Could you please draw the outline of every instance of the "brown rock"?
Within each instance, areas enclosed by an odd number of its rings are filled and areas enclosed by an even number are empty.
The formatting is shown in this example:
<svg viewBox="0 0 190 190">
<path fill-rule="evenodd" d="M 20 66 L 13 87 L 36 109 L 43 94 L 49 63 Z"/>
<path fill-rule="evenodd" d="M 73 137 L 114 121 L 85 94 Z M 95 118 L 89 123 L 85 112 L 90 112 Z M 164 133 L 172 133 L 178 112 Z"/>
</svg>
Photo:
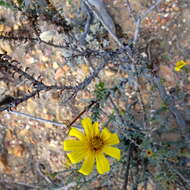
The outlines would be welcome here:
<svg viewBox="0 0 190 190">
<path fill-rule="evenodd" d="M 8 153 L 15 156 L 20 157 L 22 157 L 24 155 L 25 149 L 24 145 L 20 144 L 16 144 L 18 145 L 14 145 L 7 148 L 8 149 Z"/>
<path fill-rule="evenodd" d="M 55 74 L 55 80 L 60 80 L 64 75 L 65 77 L 65 73 L 69 71 L 69 68 L 66 64 L 65 66 L 58 68 Z"/>
<path fill-rule="evenodd" d="M 4 141 L 7 142 L 9 142 L 14 139 L 13 132 L 12 130 L 8 129 L 6 132 Z"/>
<path fill-rule="evenodd" d="M 170 66 L 164 65 L 160 65 L 160 69 L 159 71 L 160 77 L 164 79 L 169 85 L 174 86 L 175 86 L 176 82 L 175 76 L 173 71 L 172 68 L 168 67 Z"/>
<path fill-rule="evenodd" d="M 0 156 L 0 171 L 4 172 L 5 173 L 10 173 L 11 171 L 11 169 L 8 165 L 7 157 L 3 154 L 1 155 Z"/>
</svg>

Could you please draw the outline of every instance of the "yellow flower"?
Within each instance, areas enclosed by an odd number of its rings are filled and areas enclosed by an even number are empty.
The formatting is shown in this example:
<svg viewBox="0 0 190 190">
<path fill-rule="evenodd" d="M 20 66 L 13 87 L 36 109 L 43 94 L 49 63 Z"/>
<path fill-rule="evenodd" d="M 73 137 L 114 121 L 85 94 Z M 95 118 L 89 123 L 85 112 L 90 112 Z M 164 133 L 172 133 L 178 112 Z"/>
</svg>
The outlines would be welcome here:
<svg viewBox="0 0 190 190">
<path fill-rule="evenodd" d="M 108 160 L 105 156 L 104 154 L 106 154 L 118 160 L 120 160 L 120 150 L 117 148 L 111 146 L 119 143 L 119 139 L 117 135 L 117 134 L 109 132 L 110 131 L 106 128 L 105 128 L 100 132 L 98 125 L 98 122 L 96 122 L 92 123 L 91 119 L 87 117 L 83 119 L 81 123 L 84 129 L 84 133 L 83 133 L 75 128 L 71 128 L 69 135 L 75 137 L 79 140 L 65 140 L 63 144 L 65 152 L 66 151 L 71 151 L 71 152 L 67 154 L 72 163 L 75 164 L 80 162 L 84 160 L 80 169 L 79 172 L 85 175 L 89 175 L 92 172 L 95 161 L 96 163 L 96 167 L 99 174 L 103 174 L 109 171 L 110 169 L 110 165 Z"/>
<path fill-rule="evenodd" d="M 148 157 L 150 157 L 154 154 L 153 153 L 151 149 L 147 149 L 146 152 L 146 156 Z"/>
<path fill-rule="evenodd" d="M 188 64 L 182 60 L 180 61 L 179 61 L 176 63 L 175 70 L 176 71 L 178 72 L 179 71 L 186 65 Z"/>
</svg>

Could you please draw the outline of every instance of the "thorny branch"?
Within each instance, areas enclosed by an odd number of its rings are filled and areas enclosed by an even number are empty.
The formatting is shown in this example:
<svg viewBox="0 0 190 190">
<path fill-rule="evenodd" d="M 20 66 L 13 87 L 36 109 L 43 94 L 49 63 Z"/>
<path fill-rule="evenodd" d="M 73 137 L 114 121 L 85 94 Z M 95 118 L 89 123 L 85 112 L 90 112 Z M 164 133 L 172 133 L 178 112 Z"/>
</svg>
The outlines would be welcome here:
<svg viewBox="0 0 190 190">
<path fill-rule="evenodd" d="M 31 37 L 17 36 L 6 34 L 0 34 L 0 39 L 8 41 L 13 41 L 26 42 L 24 43 L 29 42 L 38 42 L 39 44 L 43 44 L 56 48 L 64 49 L 63 48 L 72 50 L 72 51 L 76 53 L 80 53 L 80 51 L 76 48 L 71 47 L 69 44 L 70 43 L 64 42 L 64 44 L 56 44 L 50 41 L 48 42 L 43 40 L 39 37 L 35 38 L 37 37 Z"/>
<path fill-rule="evenodd" d="M 161 83 L 159 77 L 155 76 L 153 76 L 153 81 L 157 88 L 158 88 L 160 95 L 160 96 L 165 104 L 168 106 L 169 110 L 175 118 L 181 132 L 182 138 L 184 139 L 185 143 L 189 150 L 190 150 L 190 135 L 186 132 L 187 130 L 187 125 L 184 119 L 179 111 L 176 107 L 175 103 L 172 97 L 168 95 L 166 91 L 164 86 Z"/>
<path fill-rule="evenodd" d="M 139 16 L 137 18 L 135 21 L 135 27 L 136 25 L 133 39 L 133 44 L 135 45 L 137 41 L 140 29 L 140 26 L 143 19 L 150 13 L 151 13 L 151 11 L 157 7 L 163 0 L 156 0 L 158 1 L 143 13 Z"/>
<path fill-rule="evenodd" d="M 125 0 L 128 10 L 129 14 L 132 16 L 135 21 L 136 19 L 136 15 L 133 9 L 132 8 L 130 3 L 129 0 Z"/>
<path fill-rule="evenodd" d="M 92 74 L 88 77 L 82 81 L 82 82 L 75 86 L 65 86 L 49 85 L 51 86 L 46 85 L 41 81 L 36 80 L 33 76 L 29 75 L 26 71 L 24 71 L 17 66 L 19 63 L 15 61 L 11 63 L 11 57 L 10 57 L 6 55 L 1 55 L 0 66 L 4 67 L 8 70 L 12 70 L 20 75 L 20 76 L 25 78 L 29 80 L 32 84 L 35 90 L 32 92 L 28 94 L 27 94 L 21 98 L 12 98 L 9 103 L 0 107 L 0 111 L 9 110 L 15 107 L 21 103 L 28 100 L 29 99 L 34 97 L 40 93 L 41 91 L 56 90 L 62 90 L 60 91 L 69 90 L 73 90 L 74 92 L 70 98 L 68 100 L 74 96 L 80 91 L 86 88 L 92 81 L 94 79 L 98 76 L 99 72 L 109 63 L 106 60 L 101 63 L 99 67 L 92 72 Z M 14 64 L 16 63 L 17 65 Z"/>
<path fill-rule="evenodd" d="M 124 46 L 117 37 L 112 26 L 113 26 L 112 21 L 107 13 L 107 12 L 103 6 L 102 10 L 100 7 L 102 7 L 102 1 L 100 1 L 92 2 L 87 0 L 85 1 L 84 1 L 90 10 L 94 13 L 98 20 L 102 23 L 105 28 L 110 34 L 120 47 L 125 48 Z M 126 51 L 125 53 L 128 58 L 129 56 L 130 61 L 132 62 L 131 67 L 131 68 L 135 75 L 135 80 L 136 86 L 135 84 L 135 89 L 137 92 L 139 100 L 139 102 L 141 106 L 143 111 L 144 127 L 145 128 L 147 128 L 148 124 L 147 119 L 145 107 L 142 99 L 141 92 L 139 86 L 140 79 L 139 78 L 137 70 L 137 66 L 138 60 L 132 55 L 128 52 Z M 151 7 L 140 17 L 139 17 L 137 21 L 138 25 L 136 25 L 136 33 L 133 42 L 135 42 L 135 43 L 132 43 L 135 45 L 137 38 L 138 34 L 137 26 L 140 27 L 141 20 L 154 8 L 162 1 L 160 0 L 158 0 L 158 1 L 155 5 Z M 128 5 L 130 5 L 128 1 Z M 131 7 L 128 8 L 131 9 Z"/>
<path fill-rule="evenodd" d="M 92 100 L 90 104 L 88 106 L 83 109 L 83 111 L 78 114 L 74 119 L 67 127 L 69 127 L 73 125 L 85 112 L 89 111 L 92 106 L 96 105 L 99 101 L 98 99 L 93 99 L 95 100 Z M 118 85 L 113 87 L 114 88 L 109 89 L 107 95 L 106 94 L 106 99 L 110 98 L 110 95 L 113 94 L 111 93 L 116 91 L 119 90 L 120 87 L 124 85 L 128 82 L 128 79 L 123 79 L 125 80 L 120 81 Z"/>
<path fill-rule="evenodd" d="M 112 19 L 108 13 L 104 4 L 102 0 L 93 1 L 89 0 L 83 0 L 86 5 L 93 13 L 96 17 L 102 24 L 112 37 L 117 43 L 120 47 L 124 47 L 116 35 L 115 30 L 115 26 L 112 20 Z"/>
</svg>

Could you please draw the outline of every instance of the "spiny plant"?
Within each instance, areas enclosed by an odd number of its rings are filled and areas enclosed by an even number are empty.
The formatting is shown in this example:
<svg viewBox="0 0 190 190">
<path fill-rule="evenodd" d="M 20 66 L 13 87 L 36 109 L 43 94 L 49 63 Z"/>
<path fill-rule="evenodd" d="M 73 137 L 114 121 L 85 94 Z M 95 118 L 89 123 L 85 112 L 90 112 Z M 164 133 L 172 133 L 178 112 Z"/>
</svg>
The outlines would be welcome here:
<svg viewBox="0 0 190 190">
<path fill-rule="evenodd" d="M 46 84 L 41 77 L 31 74 L 32 69 L 29 67 L 25 67 L 25 63 L 21 63 L 5 52 L 0 55 L 0 67 L 1 79 L 9 84 L 18 81 L 25 80 L 29 83 L 30 91 L 26 91 L 20 96 L 9 94 L 0 101 L 0 111 L 10 111 L 18 108 L 16 107 L 34 97 L 40 99 L 40 94 L 45 94 L 51 90 L 59 93 L 65 104 L 74 100 L 80 92 L 90 91 L 92 98 L 86 98 L 86 105 L 66 126 L 70 135 L 78 138 L 78 140 L 68 139 L 64 146 L 66 150 L 71 151 L 68 161 L 68 168 L 62 171 L 46 171 L 45 164 L 37 165 L 37 170 L 43 180 L 40 184 L 37 184 L 37 188 L 48 189 L 58 189 L 62 188 L 66 189 L 73 187 L 76 189 L 88 189 L 96 182 L 98 183 L 97 188 L 117 189 L 122 186 L 122 189 L 136 189 L 140 188 L 147 189 L 149 184 L 154 183 L 157 189 L 167 189 L 171 188 L 190 189 L 190 183 L 189 152 L 190 150 L 188 122 L 185 118 L 182 111 L 189 106 L 185 99 L 187 95 L 179 85 L 180 96 L 176 95 L 172 89 L 168 90 L 164 80 L 159 75 L 157 65 L 160 61 L 157 54 L 156 58 L 151 49 L 152 41 L 144 41 L 142 45 L 138 40 L 140 33 L 141 22 L 148 13 L 138 16 L 132 12 L 129 13 L 134 17 L 136 29 L 134 35 L 127 44 L 119 43 L 119 47 L 116 49 L 105 47 L 95 39 L 91 39 L 92 44 L 95 40 L 96 48 L 91 48 L 89 41 L 85 47 L 79 45 L 75 26 L 69 23 L 65 19 L 50 1 L 45 1 L 48 6 L 44 8 L 38 3 L 33 3 L 29 1 L 30 6 L 26 6 L 24 1 L 0 1 L 0 6 L 6 7 L 19 13 L 26 23 L 23 22 L 18 30 L 11 29 L 9 32 L 1 32 L 0 39 L 17 44 L 24 42 L 42 43 L 49 47 L 60 48 L 69 52 L 65 58 L 65 64 L 71 69 L 76 68 L 85 63 L 92 71 L 83 79 L 79 82 L 73 77 L 74 82 L 70 85 L 66 85 L 61 82 L 56 82 L 59 84 Z M 57 28 L 62 28 L 59 32 L 64 34 L 66 38 L 62 45 L 53 41 L 48 42 L 41 39 L 40 36 L 42 29 L 40 25 L 40 21 L 53 24 Z M 89 157 L 91 156 L 92 160 L 96 159 L 98 172 L 93 172 L 90 176 L 85 176 L 78 172 L 80 165 L 76 165 L 72 166 L 69 159 L 74 163 L 80 162 L 83 158 L 85 163 L 90 162 L 82 167 L 84 172 L 92 169 L 92 163 L 90 159 L 86 159 L 84 153 L 81 149 L 81 145 L 86 151 L 90 151 Z M 183 75 L 185 82 L 189 75 L 189 68 L 187 62 L 180 60 L 173 69 Z M 121 156 L 110 151 L 110 147 L 106 148 L 102 145 L 117 144 L 119 143 L 112 142 L 117 138 L 111 138 L 116 132 L 121 142 L 116 149 L 121 151 Z M 111 167 L 104 168 L 101 158 L 107 163 L 107 158 L 103 157 L 105 152 L 120 159 L 118 162 L 110 161 Z M 107 70 L 114 72 L 111 88 L 107 82 L 101 74 Z M 168 135 L 171 133 L 179 134 L 179 138 L 176 138 L 173 142 L 163 138 L 164 134 Z M 101 122 L 102 128 L 107 127 L 101 134 L 97 129 L 97 122 Z M 78 123 L 79 119 L 83 121 L 84 135 Z M 88 113 L 91 117 L 85 123 L 81 118 L 85 118 Z M 152 11 L 161 0 L 147 10 Z M 87 18 L 85 26 L 89 28 L 89 18 Z M 128 9 L 131 10 L 129 1 L 127 1 Z M 89 30 L 87 37 L 91 35 Z M 103 176 L 98 173 L 106 173 Z M 79 153 L 84 154 L 81 158 Z M 91 10 L 90 15 L 95 10 Z M 68 95 L 66 100 L 64 95 Z M 80 128 L 79 130 L 73 127 Z M 88 89 L 89 86 L 93 87 Z M 110 139 L 114 140 L 109 142 Z"/>
</svg>

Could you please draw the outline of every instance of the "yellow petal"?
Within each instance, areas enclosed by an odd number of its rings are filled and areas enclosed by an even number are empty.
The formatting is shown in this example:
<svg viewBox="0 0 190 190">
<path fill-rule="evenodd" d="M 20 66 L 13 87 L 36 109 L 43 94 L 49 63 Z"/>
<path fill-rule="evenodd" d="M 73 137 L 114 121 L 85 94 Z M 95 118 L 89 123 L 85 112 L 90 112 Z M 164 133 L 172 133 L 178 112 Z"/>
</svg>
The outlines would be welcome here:
<svg viewBox="0 0 190 190">
<path fill-rule="evenodd" d="M 92 127 L 93 131 L 93 134 L 91 135 L 96 136 L 100 136 L 100 131 L 98 126 L 98 122 L 94 122 Z"/>
<path fill-rule="evenodd" d="M 76 137 L 81 140 L 84 140 L 85 138 L 85 136 L 82 132 L 75 128 L 71 128 L 70 132 L 69 133 L 70 136 L 72 136 Z"/>
<path fill-rule="evenodd" d="M 86 148 L 86 144 L 83 142 L 75 140 L 65 140 L 63 143 L 63 149 L 66 151 L 78 151 L 82 150 Z"/>
<path fill-rule="evenodd" d="M 88 152 L 83 163 L 81 168 L 80 168 L 79 172 L 85 175 L 88 175 L 92 172 L 94 164 L 95 158 L 95 156 L 93 152 Z"/>
<path fill-rule="evenodd" d="M 106 154 L 118 160 L 120 160 L 120 150 L 117 148 L 109 146 L 105 146 L 102 151 Z"/>
<path fill-rule="evenodd" d="M 86 151 L 76 151 L 72 152 L 67 154 L 67 155 L 69 158 L 72 164 L 74 164 L 78 163 L 83 160 L 86 154 Z"/>
<path fill-rule="evenodd" d="M 182 60 L 180 62 L 179 60 L 176 64 L 175 71 L 177 71 L 177 72 L 181 70 L 181 68 L 182 68 L 186 65 L 188 64 Z"/>
<path fill-rule="evenodd" d="M 113 134 L 111 134 L 107 140 L 105 142 L 106 145 L 112 145 L 119 144 L 119 142 L 120 142 L 117 134 L 115 133 Z"/>
<path fill-rule="evenodd" d="M 88 118 L 84 118 L 81 122 L 82 125 L 85 131 L 85 133 L 87 137 L 91 137 L 93 135 L 91 134 L 92 128 L 92 123 L 91 119 L 87 117 Z"/>
<path fill-rule="evenodd" d="M 177 72 L 181 70 L 179 69 L 181 68 L 175 67 L 175 71 L 177 71 Z"/>
<path fill-rule="evenodd" d="M 106 156 L 103 155 L 103 153 L 97 153 L 96 156 L 96 164 L 97 170 L 99 174 L 103 174 L 109 171 L 110 169 L 110 165 L 108 159 L 104 157 Z"/>
<path fill-rule="evenodd" d="M 187 63 L 185 61 L 181 60 L 182 61 L 178 61 L 176 64 L 176 67 L 182 67 L 186 65 Z"/>
<path fill-rule="evenodd" d="M 111 134 L 107 128 L 104 128 L 101 133 L 101 137 L 102 137 L 104 141 L 106 141 L 110 138 Z"/>
</svg>

